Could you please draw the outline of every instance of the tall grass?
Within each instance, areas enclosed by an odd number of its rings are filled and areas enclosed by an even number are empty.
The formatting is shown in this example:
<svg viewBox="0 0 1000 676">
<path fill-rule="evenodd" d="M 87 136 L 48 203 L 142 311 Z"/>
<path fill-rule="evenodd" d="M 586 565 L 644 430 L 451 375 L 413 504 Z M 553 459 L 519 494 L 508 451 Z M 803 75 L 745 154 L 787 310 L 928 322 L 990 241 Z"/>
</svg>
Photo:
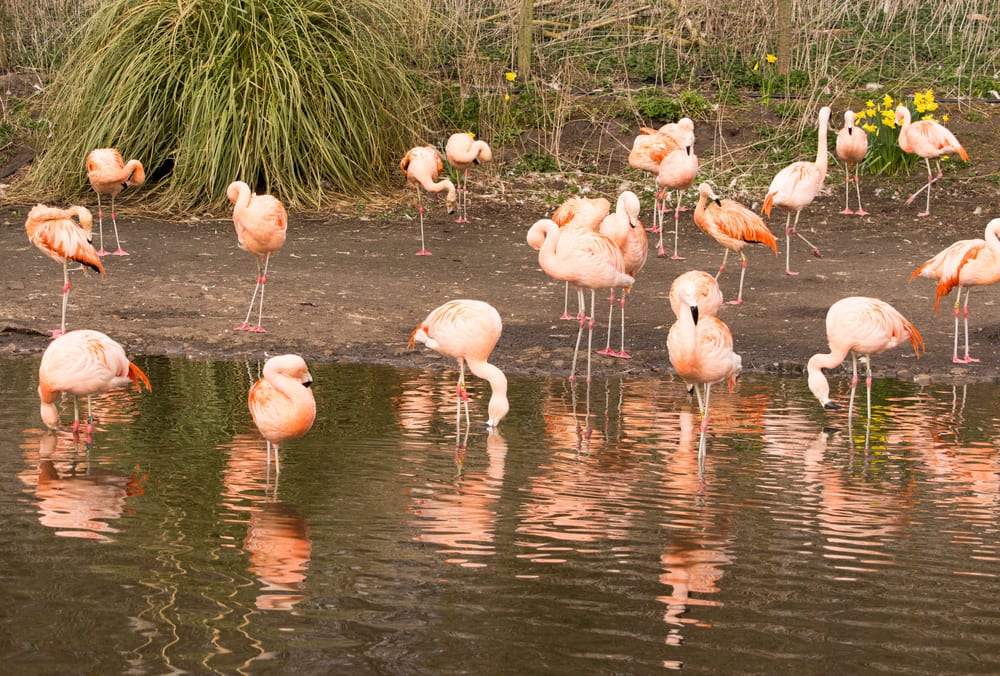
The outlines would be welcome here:
<svg viewBox="0 0 1000 676">
<path fill-rule="evenodd" d="M 381 0 L 355 0 L 346 5 L 318 0 L 289 0 L 179 3 L 175 0 L 115 0 L 104 2 L 83 26 L 75 49 L 49 89 L 46 114 L 51 122 L 51 136 L 28 178 L 28 185 L 68 199 L 86 189 L 83 161 L 90 149 L 114 145 L 127 157 L 140 158 L 154 177 L 162 176 L 149 191 L 156 204 L 166 209 L 224 204 L 228 182 L 242 179 L 257 189 L 272 192 L 294 207 L 319 207 L 329 193 L 359 193 L 389 179 L 405 149 L 419 136 L 421 111 L 417 88 L 399 51 L 407 15 L 390 15 Z"/>
</svg>

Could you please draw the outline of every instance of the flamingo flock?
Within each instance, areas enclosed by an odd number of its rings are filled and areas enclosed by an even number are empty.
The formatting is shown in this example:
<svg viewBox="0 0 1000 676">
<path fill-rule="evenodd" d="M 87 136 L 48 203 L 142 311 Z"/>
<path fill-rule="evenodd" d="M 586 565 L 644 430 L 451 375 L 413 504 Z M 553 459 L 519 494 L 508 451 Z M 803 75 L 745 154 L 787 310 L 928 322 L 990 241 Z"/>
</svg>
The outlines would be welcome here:
<svg viewBox="0 0 1000 676">
<path fill-rule="evenodd" d="M 118 255 L 124 255 L 118 235 L 114 200 L 126 187 L 143 185 L 146 173 L 138 159 L 124 162 L 118 150 L 104 147 L 87 155 L 88 180 L 97 194 L 101 249 L 92 246 L 92 214 L 85 206 L 62 209 L 39 204 L 29 212 L 25 227 L 30 242 L 63 266 L 62 321 L 41 361 L 38 389 L 43 423 L 54 429 L 59 423 L 57 400 L 63 394 L 74 396 L 74 436 L 81 427 L 78 399 L 133 385 L 151 390 L 149 378 L 125 356 L 123 347 L 104 334 L 90 329 L 66 331 L 70 262 L 105 276 L 101 195 L 109 196 Z M 605 197 L 572 197 L 526 228 L 525 242 L 536 251 L 539 269 L 567 286 L 563 317 L 578 323 L 568 379 L 575 382 L 583 332 L 588 332 L 586 380 L 591 381 L 597 291 L 609 292 L 608 340 L 599 355 L 626 359 L 624 305 L 647 261 L 649 245 L 638 195 L 627 189 L 618 194 L 614 211 Z M 708 181 L 700 181 L 693 224 L 725 250 L 716 276 L 694 269 L 675 276 L 668 295 L 674 319 L 666 335 L 667 358 L 675 374 L 696 397 L 701 417 L 700 455 L 705 455 L 711 385 L 726 382 L 732 390 L 744 364 L 729 326 L 718 315 L 725 305 L 717 279 L 724 272 L 730 251 L 740 253 L 741 273 L 734 304 L 742 304 L 747 264 L 745 246 L 758 243 L 778 254 L 777 241 L 759 214 L 733 199 L 721 198 Z M 471 425 L 465 368 L 491 386 L 486 425 L 494 431 L 510 410 L 505 372 L 489 361 L 500 339 L 504 323 L 496 307 L 482 300 L 457 298 L 432 310 L 410 335 L 409 348 L 418 342 L 458 363 L 459 374 L 455 390 L 457 428 Z M 808 386 L 823 408 L 836 408 L 824 370 L 836 368 L 852 355 L 851 412 L 858 378 L 858 357 L 865 360 L 870 422 L 871 357 L 909 341 L 918 358 L 925 345 L 917 327 L 882 299 L 853 295 L 832 303 L 825 322 L 830 352 L 814 354 L 807 362 Z M 269 358 L 247 397 L 248 410 L 279 472 L 278 446 L 307 434 L 317 416 L 308 367 L 299 355 L 287 354 Z M 673 260 L 679 260 L 678 240 L 683 191 L 693 185 L 699 172 L 693 122 L 688 119 L 657 129 L 642 127 L 629 155 L 629 165 L 656 176 L 651 230 L 660 233 L 656 254 L 664 259 L 663 222 L 669 192 L 675 192 Z M 912 274 L 938 281 L 935 306 L 956 286 L 953 362 L 975 363 L 969 352 L 968 306 L 970 288 L 1000 281 L 1000 218 L 989 221 L 982 239 L 959 240 L 918 267 Z M 422 192 L 445 193 L 448 213 L 458 209 L 457 223 L 468 224 L 469 169 L 494 159 L 489 144 L 465 132 L 450 135 L 444 153 L 456 181 L 444 176 L 443 154 L 432 145 L 412 147 L 399 163 L 408 185 L 414 189 L 420 224 L 422 257 L 427 255 Z M 282 248 L 288 234 L 288 214 L 282 202 L 272 195 L 255 193 L 247 183 L 236 179 L 227 188 L 238 247 L 253 254 L 259 270 L 247 315 L 235 329 L 263 334 L 263 299 L 270 258 Z M 792 275 L 790 256 L 792 234 L 806 242 L 818 258 L 821 252 L 797 230 L 801 213 L 822 193 L 829 164 L 827 145 L 831 108 L 823 106 L 817 116 L 818 143 L 815 161 L 797 161 L 778 171 L 763 198 L 761 212 L 769 218 L 775 206 L 785 210 L 785 274 Z M 939 124 L 912 120 L 905 105 L 896 112 L 900 147 L 925 159 L 929 180 L 907 200 L 907 205 L 926 189 L 925 217 L 930 209 L 930 188 L 943 174 L 931 172 L 930 159 L 953 153 L 968 161 L 968 154 L 952 133 Z M 845 166 L 845 214 L 863 216 L 858 172 L 868 148 L 865 134 L 848 110 L 836 140 L 836 155 Z M 611 349 L 616 289 L 620 290 L 620 350 Z M 568 314 L 569 286 L 577 291 L 578 313 Z M 959 317 L 965 320 L 965 350 L 959 357 Z M 850 209 L 851 183 L 855 184 L 858 209 Z M 87 436 L 91 435 L 93 422 L 88 405 Z"/>
</svg>

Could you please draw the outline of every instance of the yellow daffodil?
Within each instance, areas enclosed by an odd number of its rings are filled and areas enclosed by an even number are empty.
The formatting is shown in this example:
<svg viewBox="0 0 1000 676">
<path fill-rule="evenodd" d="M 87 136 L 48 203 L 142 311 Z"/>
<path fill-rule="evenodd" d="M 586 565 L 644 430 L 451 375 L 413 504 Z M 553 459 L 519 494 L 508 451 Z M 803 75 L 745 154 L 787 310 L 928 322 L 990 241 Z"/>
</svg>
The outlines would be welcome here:
<svg viewBox="0 0 1000 676">
<path fill-rule="evenodd" d="M 517 79 L 517 74 L 514 72 L 509 71 L 505 73 L 505 77 L 508 82 L 513 82 Z"/>
<path fill-rule="evenodd" d="M 949 120 L 949 116 L 946 114 L 942 116 L 942 121 L 943 123 L 947 123 Z"/>
<path fill-rule="evenodd" d="M 509 94 L 505 94 L 504 98 L 505 100 L 506 101 L 510 101 L 510 96 Z"/>
<path fill-rule="evenodd" d="M 866 103 L 866 107 L 869 109 L 873 109 L 875 108 L 875 104 L 873 100 L 868 100 Z"/>
<path fill-rule="evenodd" d="M 765 58 L 769 64 L 773 64 L 777 61 L 777 57 L 775 55 L 771 54 L 767 54 Z"/>
<path fill-rule="evenodd" d="M 755 63 L 752 70 L 756 73 L 759 69 L 759 63 Z"/>
<path fill-rule="evenodd" d="M 868 133 L 876 133 L 878 129 L 875 125 L 870 123 L 865 123 L 867 124 L 862 125 L 862 129 L 863 129 Z"/>
<path fill-rule="evenodd" d="M 893 99 L 889 94 L 885 94 L 883 98 L 882 104 L 884 109 L 892 109 Z"/>
</svg>

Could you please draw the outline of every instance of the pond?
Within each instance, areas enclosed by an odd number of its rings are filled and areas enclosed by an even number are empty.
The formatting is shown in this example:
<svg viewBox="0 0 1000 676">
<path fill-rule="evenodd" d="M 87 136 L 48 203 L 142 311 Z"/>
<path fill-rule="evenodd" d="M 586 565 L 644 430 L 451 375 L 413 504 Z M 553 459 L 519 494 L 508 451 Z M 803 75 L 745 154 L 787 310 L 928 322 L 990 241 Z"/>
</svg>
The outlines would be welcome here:
<svg viewBox="0 0 1000 676">
<path fill-rule="evenodd" d="M 562 378 L 510 377 L 511 411 L 496 435 L 483 428 L 488 388 L 475 378 L 470 385 L 473 427 L 456 436 L 454 372 L 413 372 L 384 366 L 311 364 L 318 414 L 311 432 L 281 448 L 281 475 L 270 468 L 244 402 L 261 364 L 136 358 L 153 383 L 153 394 L 122 392 L 96 399 L 93 443 L 43 431 L 37 406 L 37 361 L 0 361 L 2 596 L 0 651 L 6 671 L 40 673 L 296 672 L 305 673 L 649 673 L 658 671 L 800 673 L 983 673 L 1000 671 L 1000 479 L 998 391 L 995 385 L 927 386 L 884 380 L 874 382 L 872 422 L 820 408 L 801 378 L 748 375 L 732 391 L 714 387 L 703 470 L 698 463 L 699 419 L 679 380 L 612 380 L 572 385 Z M 848 377 L 831 376 L 833 397 L 846 404 Z"/>
</svg>

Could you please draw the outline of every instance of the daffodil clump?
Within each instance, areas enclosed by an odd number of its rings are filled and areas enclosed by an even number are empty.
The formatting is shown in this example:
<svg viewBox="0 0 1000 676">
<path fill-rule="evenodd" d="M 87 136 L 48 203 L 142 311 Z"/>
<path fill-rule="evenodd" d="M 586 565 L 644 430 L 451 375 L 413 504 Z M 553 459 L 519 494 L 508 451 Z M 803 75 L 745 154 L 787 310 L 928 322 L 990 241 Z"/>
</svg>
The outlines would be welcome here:
<svg viewBox="0 0 1000 676">
<path fill-rule="evenodd" d="M 753 69 L 754 74 L 758 76 L 760 82 L 761 100 L 764 105 L 768 105 L 776 83 L 778 74 L 775 65 L 777 58 L 775 55 L 768 53 L 765 57 L 763 66 L 759 61 L 754 64 Z"/>
<path fill-rule="evenodd" d="M 905 153 L 899 148 L 898 141 L 899 130 L 895 122 L 895 108 L 900 105 L 905 105 L 911 110 L 911 118 L 938 121 L 933 114 L 939 108 L 932 89 L 914 93 L 911 101 L 895 100 L 888 94 L 884 95 L 878 104 L 873 100 L 867 101 L 865 110 L 856 113 L 854 122 L 868 134 L 869 148 L 865 159 L 861 165 L 862 171 L 872 174 L 897 174 L 910 171 L 916 164 L 919 158 L 914 155 Z M 946 114 L 941 121 L 947 121 Z"/>
</svg>

